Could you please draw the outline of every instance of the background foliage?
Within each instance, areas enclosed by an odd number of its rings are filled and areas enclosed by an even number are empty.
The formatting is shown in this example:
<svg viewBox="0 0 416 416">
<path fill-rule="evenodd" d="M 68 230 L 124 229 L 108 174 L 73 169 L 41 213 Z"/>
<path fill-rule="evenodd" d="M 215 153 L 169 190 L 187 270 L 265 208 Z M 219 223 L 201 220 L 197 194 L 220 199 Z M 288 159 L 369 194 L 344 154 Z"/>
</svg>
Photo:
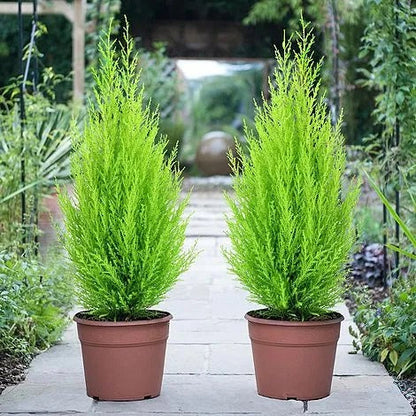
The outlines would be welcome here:
<svg viewBox="0 0 416 416">
<path fill-rule="evenodd" d="M 47 348 L 59 338 L 68 321 L 67 313 L 73 302 L 73 294 L 70 269 L 59 252 L 54 253 L 48 252 L 43 258 L 39 253 L 39 238 L 38 219 L 43 206 L 43 198 L 53 193 L 55 181 L 65 182 L 69 175 L 69 156 L 71 145 L 68 135 L 71 120 L 80 121 L 71 107 L 62 103 L 58 104 L 58 97 L 67 77 L 56 75 L 51 68 L 41 65 L 37 86 L 30 71 L 24 87 L 25 112 L 23 123 L 20 117 L 19 87 L 22 82 L 21 77 L 11 79 L 1 91 L 0 98 L 0 359 L 13 355 L 27 364 L 27 358 L 38 352 Z M 39 59 L 48 59 L 39 53 L 39 43 L 34 50 Z M 6 68 L 11 59 L 2 59 Z M 23 210 L 21 201 L 24 194 L 25 201 Z M 43 25 L 38 31 L 38 35 L 44 31 Z M 9 46 L 17 45 L 16 41 Z"/>
<path fill-rule="evenodd" d="M 194 156 L 199 143 L 203 135 L 212 131 L 223 131 L 239 139 L 243 136 L 244 122 L 252 126 L 254 117 L 255 103 L 260 101 L 263 88 L 266 66 L 264 62 L 217 61 L 216 63 L 223 71 L 222 75 L 210 74 L 196 78 L 185 79 L 184 93 L 186 98 L 184 109 L 185 130 L 183 138 L 181 161 L 189 162 Z M 191 60 L 182 62 L 182 69 L 186 68 L 186 64 L 191 66 L 196 61 Z"/>
<path fill-rule="evenodd" d="M 183 108 L 184 98 L 180 88 L 180 81 L 175 66 L 174 62 L 167 57 L 164 43 L 155 43 L 153 50 L 147 50 L 143 48 L 138 48 L 139 57 L 140 83 L 143 87 L 143 103 L 145 107 L 149 106 L 152 112 L 157 111 L 160 116 L 160 120 L 158 140 L 163 140 L 167 139 L 167 154 L 171 155 L 177 146 L 177 153 L 180 153 L 184 131 L 184 125 L 180 113 Z"/>
<path fill-rule="evenodd" d="M 24 356 L 36 353 L 49 347 L 59 339 L 68 322 L 67 314 L 74 301 L 71 280 L 71 270 L 63 259 L 61 255 L 49 253 L 49 260 L 44 264 L 40 263 L 35 257 L 23 258 L 5 251 L 0 251 L 0 351 Z"/>
<path fill-rule="evenodd" d="M 383 172 L 388 174 L 391 181 L 398 185 L 397 167 L 409 174 L 415 174 L 410 171 L 414 165 L 416 137 L 416 74 L 416 10 L 414 2 L 406 0 L 365 0 L 371 19 L 366 29 L 360 56 L 370 56 L 368 71 L 362 68 L 362 72 L 366 79 L 364 85 L 376 92 L 376 106 L 373 112 L 374 119 L 378 129 L 367 140 L 369 154 L 382 165 Z M 396 145 L 395 135 L 400 134 L 400 147 Z"/>
<path fill-rule="evenodd" d="M 241 46 L 233 51 L 233 56 L 263 58 L 271 58 L 273 51 L 272 44 L 281 45 L 283 29 L 297 27 L 299 14 L 302 9 L 306 19 L 312 21 L 316 28 L 317 41 L 315 47 L 318 56 L 327 55 L 328 59 L 324 76 L 324 87 L 334 96 L 334 85 L 331 67 L 335 55 L 339 61 L 339 80 L 337 88 L 340 94 L 341 106 L 346 109 L 343 130 L 349 143 L 360 143 L 362 138 L 368 136 L 371 130 L 370 114 L 374 106 L 372 95 L 356 82 L 362 75 L 356 71 L 361 67 L 366 67 L 368 58 L 356 56 L 364 29 L 369 19 L 368 7 L 363 7 L 363 1 L 325 0 L 314 1 L 306 0 L 283 0 L 268 2 L 270 0 L 241 0 L 230 2 L 219 0 L 213 0 L 206 2 L 186 0 L 182 2 L 145 0 L 138 2 L 127 0 L 90 0 L 88 4 L 86 51 L 88 65 L 95 66 L 97 61 L 97 42 L 99 35 L 111 17 L 127 15 L 132 25 L 132 32 L 142 38 L 141 44 L 146 37 L 146 28 L 156 20 L 207 20 L 239 23 L 243 21 L 247 24 L 244 29 L 247 33 Z M 47 66 L 53 66 L 57 73 L 68 74 L 71 69 L 71 26 L 62 16 L 41 16 L 41 20 L 48 29 L 48 35 L 38 42 L 44 55 L 43 64 Z M 0 54 L 4 70 L 0 75 L 0 85 L 6 85 L 9 78 L 17 73 L 17 31 L 16 21 L 9 16 L 0 16 Z M 338 17 L 337 45 L 332 45 L 332 26 L 330 16 L 330 10 L 335 10 Z M 176 121 L 167 120 L 166 132 L 174 132 L 177 136 L 182 130 Z M 68 97 L 71 86 L 69 82 L 65 87 L 60 87 L 59 99 Z M 26 37 L 29 31 L 30 17 L 25 17 Z M 163 113 L 161 129 L 165 130 Z M 88 74 L 87 80 L 90 85 L 92 80 Z M 203 50 L 199 56 L 205 56 Z M 167 45 L 168 52 L 171 45 Z"/>
<path fill-rule="evenodd" d="M 11 84 L 5 89 L 0 101 L 0 175 L 2 179 L 0 183 L 0 226 L 2 230 L 0 237 L 0 243 L 3 247 L 22 252 L 33 249 L 36 251 L 37 231 L 37 224 L 42 196 L 50 193 L 56 181 L 61 182 L 68 180 L 69 176 L 69 156 L 71 149 L 71 143 L 68 134 L 72 118 L 76 116 L 76 112 L 66 105 L 56 103 L 55 96 L 55 87 L 60 84 L 62 77 L 54 74 L 51 69 L 43 70 L 40 83 L 37 87 L 37 92 L 32 92 L 28 90 L 25 94 L 26 111 L 22 134 L 19 116 L 19 90 L 17 82 Z M 24 218 L 22 223 L 22 210 L 21 195 L 24 189 L 26 204 Z M 24 161 L 25 178 L 23 184 L 21 176 L 22 161 Z M 22 245 L 22 240 L 26 240 L 26 245 Z"/>
<path fill-rule="evenodd" d="M 400 376 L 409 376 L 416 373 L 416 283 L 413 272 L 409 278 L 403 278 L 395 282 L 389 297 L 375 306 L 371 304 L 364 294 L 358 297 L 360 303 L 353 319 L 360 329 L 360 334 L 353 333 L 360 342 L 360 348 L 364 354 L 373 360 L 383 362 L 389 371 Z"/>
<path fill-rule="evenodd" d="M 72 29 L 71 24 L 62 16 L 42 16 L 41 19 L 47 29 L 45 36 L 38 38 L 37 43 L 38 48 L 41 52 L 40 69 L 53 67 L 56 74 L 69 74 L 72 69 L 71 59 L 72 59 L 71 37 Z M 17 16 L 9 15 L 0 15 L 0 59 L 1 63 L 0 80 L 0 88 L 9 85 L 9 80 L 19 74 L 18 47 L 19 49 L 18 34 L 18 25 Z M 29 41 L 31 25 L 31 16 L 27 15 L 23 16 L 24 28 L 24 35 L 25 43 Z M 72 85 L 68 82 L 67 84 L 61 84 L 58 91 L 58 99 L 65 101 L 68 97 L 68 92 Z"/>
</svg>

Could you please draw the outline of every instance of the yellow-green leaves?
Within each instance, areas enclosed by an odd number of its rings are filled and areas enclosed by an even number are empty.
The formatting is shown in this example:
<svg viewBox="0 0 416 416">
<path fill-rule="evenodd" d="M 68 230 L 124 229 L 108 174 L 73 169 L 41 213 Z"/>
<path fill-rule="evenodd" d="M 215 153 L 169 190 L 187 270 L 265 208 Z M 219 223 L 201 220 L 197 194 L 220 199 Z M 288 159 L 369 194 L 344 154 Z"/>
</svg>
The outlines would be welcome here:
<svg viewBox="0 0 416 416">
<path fill-rule="evenodd" d="M 352 218 L 359 191 L 358 185 L 344 186 L 344 174 L 346 158 L 340 128 L 341 119 L 336 126 L 332 126 L 324 98 L 318 96 L 320 64 L 315 64 L 312 58 L 313 37 L 304 25 L 294 48 L 291 39 L 283 43 L 283 53 L 276 52 L 277 67 L 270 85 L 270 100 L 258 109 L 255 122 L 257 134 L 246 131 L 250 157 L 246 159 L 240 150 L 240 156 L 242 168 L 241 176 L 236 163 L 232 163 L 235 175 L 235 198 L 227 197 L 233 214 L 227 219 L 232 246 L 231 250 L 225 253 L 233 271 L 250 293 L 253 300 L 268 307 L 275 316 L 280 318 L 306 320 L 314 316 L 326 313 L 339 299 L 345 263 L 354 240 Z"/>
<path fill-rule="evenodd" d="M 100 42 L 99 68 L 94 75 L 96 105 L 90 103 L 84 132 L 81 137 L 74 131 L 77 147 L 72 159 L 72 174 L 74 181 L 74 201 L 65 193 L 60 195 L 61 206 L 66 218 L 65 244 L 71 258 L 77 269 L 78 294 L 81 301 L 95 316 L 112 320 L 133 319 L 143 315 L 146 309 L 160 302 L 181 274 L 190 264 L 194 256 L 192 250 L 186 253 L 182 252 L 187 221 L 181 218 L 188 199 L 180 200 L 181 177 L 173 161 L 175 154 L 168 161 L 164 156 L 166 141 L 157 141 L 158 125 L 158 115 L 143 105 L 143 92 L 139 86 L 138 58 L 133 51 L 133 40 L 127 37 L 127 29 L 120 52 L 116 49 L 116 45 L 110 38 L 111 28 Z"/>
</svg>

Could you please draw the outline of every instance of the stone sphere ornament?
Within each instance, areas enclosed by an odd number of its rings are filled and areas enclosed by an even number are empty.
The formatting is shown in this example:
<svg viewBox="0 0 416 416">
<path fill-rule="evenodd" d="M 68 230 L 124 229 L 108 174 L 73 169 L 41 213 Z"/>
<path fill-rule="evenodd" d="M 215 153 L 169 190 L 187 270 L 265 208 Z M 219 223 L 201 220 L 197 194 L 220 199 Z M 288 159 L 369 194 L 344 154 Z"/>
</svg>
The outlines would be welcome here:
<svg viewBox="0 0 416 416">
<path fill-rule="evenodd" d="M 236 152 L 235 143 L 233 137 L 228 133 L 221 131 L 211 131 L 203 136 L 198 146 L 196 154 L 195 163 L 202 175 L 206 176 L 223 175 L 227 175 L 231 174 L 231 168 L 230 168 L 227 154 L 230 150 L 235 156 Z"/>
</svg>

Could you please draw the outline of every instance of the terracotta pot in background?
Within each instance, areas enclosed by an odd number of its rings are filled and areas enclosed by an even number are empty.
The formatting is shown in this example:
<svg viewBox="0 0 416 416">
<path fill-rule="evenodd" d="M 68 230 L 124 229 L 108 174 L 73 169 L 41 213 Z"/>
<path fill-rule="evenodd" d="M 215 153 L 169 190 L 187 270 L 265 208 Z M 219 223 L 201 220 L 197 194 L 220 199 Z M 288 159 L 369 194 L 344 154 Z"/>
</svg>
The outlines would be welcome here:
<svg viewBox="0 0 416 416">
<path fill-rule="evenodd" d="M 78 334 L 81 343 L 85 376 L 87 395 L 97 400 L 112 400 L 116 401 L 131 400 L 140 400 L 160 396 L 164 365 L 166 345 L 169 329 L 169 321 L 173 317 L 169 314 L 161 318 L 127 322 L 121 322 L 95 321 L 81 318 L 78 313 L 73 319 L 77 322 Z"/>
<path fill-rule="evenodd" d="M 342 315 L 335 319 L 323 321 L 295 322 L 256 318 L 247 313 L 246 318 L 249 323 L 249 334 L 251 339 L 258 394 L 267 397 L 282 399 L 313 400 L 325 397 L 330 394 L 337 342 L 340 334 L 340 324 L 343 319 Z"/>
<path fill-rule="evenodd" d="M 232 173 L 228 158 L 228 152 L 230 151 L 235 157 L 236 153 L 236 148 L 234 138 L 229 134 L 222 131 L 211 131 L 203 136 L 197 148 L 195 159 L 195 164 L 203 176 L 224 175 L 228 175 Z"/>
</svg>

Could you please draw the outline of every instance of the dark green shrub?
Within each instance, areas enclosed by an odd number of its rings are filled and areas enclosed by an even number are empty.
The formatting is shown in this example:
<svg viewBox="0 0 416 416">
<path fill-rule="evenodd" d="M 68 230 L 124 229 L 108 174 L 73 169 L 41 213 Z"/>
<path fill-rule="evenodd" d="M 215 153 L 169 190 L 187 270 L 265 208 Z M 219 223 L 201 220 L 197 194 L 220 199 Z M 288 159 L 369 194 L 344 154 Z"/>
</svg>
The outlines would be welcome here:
<svg viewBox="0 0 416 416">
<path fill-rule="evenodd" d="M 357 229 L 360 241 L 367 244 L 376 243 L 382 243 L 383 235 L 382 219 L 381 206 L 362 206 L 356 210 L 356 213 L 354 219 L 355 225 Z"/>
<path fill-rule="evenodd" d="M 356 338 L 360 340 L 363 353 L 372 359 L 383 362 L 388 370 L 400 376 L 405 375 L 410 375 L 416 372 L 416 280 L 412 263 L 407 278 L 402 278 L 395 282 L 391 290 L 390 297 L 375 306 L 371 306 L 368 302 L 362 302 L 354 316 L 354 320 L 360 328 L 360 334 L 352 333 Z M 391 215 L 398 224 L 408 240 L 409 247 L 402 248 L 388 243 L 387 247 L 401 254 L 414 261 L 416 257 L 415 251 L 416 245 L 416 237 L 410 228 L 397 213 L 375 182 L 367 175 L 372 186 Z M 412 213 L 416 212 L 416 201 L 413 194 L 409 194 L 412 202 Z M 356 342 L 358 350 L 361 347 Z"/>
<path fill-rule="evenodd" d="M 354 320 L 360 329 L 360 335 L 353 333 L 360 340 L 361 348 L 362 352 L 371 359 L 383 362 L 389 371 L 399 375 L 410 375 L 416 373 L 416 279 L 413 277 L 396 281 L 392 289 L 390 297 L 373 307 L 367 303 L 359 305 L 354 317 Z"/>
<path fill-rule="evenodd" d="M 238 160 L 232 159 L 235 175 L 235 198 L 227 197 L 233 216 L 228 218 L 229 234 L 232 244 L 232 250 L 226 252 L 227 259 L 242 284 L 250 293 L 251 299 L 267 307 L 271 316 L 279 319 L 298 320 L 308 320 L 326 314 L 340 298 L 345 271 L 344 266 L 355 238 L 354 228 L 352 224 L 353 212 L 358 196 L 359 190 L 356 184 L 343 190 L 343 174 L 345 169 L 346 157 L 339 121 L 336 127 L 332 127 L 325 102 L 325 97 L 318 97 L 320 65 L 314 65 L 311 55 L 313 38 L 306 28 L 297 43 L 298 52 L 293 51 L 291 42 L 284 42 L 284 54 L 276 53 L 277 65 L 273 80 L 270 84 L 270 102 L 263 102 L 263 108 L 258 108 L 255 124 L 258 135 L 246 131 L 249 150 L 248 158 L 240 147 Z M 240 165 L 243 173 L 238 176 Z"/>
<path fill-rule="evenodd" d="M 69 135 L 71 121 L 81 123 L 82 118 L 80 112 L 67 105 L 56 103 L 55 96 L 56 87 L 61 84 L 63 77 L 55 74 L 50 70 L 46 70 L 41 73 L 37 92 L 28 90 L 25 94 L 25 117 L 24 130 L 22 139 L 19 115 L 19 80 L 14 80 L 1 92 L 0 102 L 0 248 L 9 251 L 21 252 L 36 249 L 35 238 L 37 234 L 36 226 L 43 196 L 51 194 L 54 190 L 54 186 L 57 182 L 62 183 L 69 180 L 69 157 L 71 150 L 71 141 Z M 21 195 L 24 191 L 26 200 L 24 225 L 22 222 L 22 212 Z M 24 187 L 21 176 L 21 165 L 23 159 L 25 170 Z M 27 244 L 21 244 L 24 236 Z"/>
<path fill-rule="evenodd" d="M 73 304 L 73 287 L 71 277 L 71 270 L 61 256 L 53 255 L 44 266 L 35 258 L 25 258 L 8 254 L 3 251 L 0 255 L 0 350 L 15 354 L 29 355 L 45 349 L 58 340 L 68 322 L 67 313 L 69 309 Z"/>
<path fill-rule="evenodd" d="M 95 74 L 95 97 L 97 106 L 90 104 L 84 133 L 76 133 L 76 148 L 71 165 L 74 182 L 74 199 L 65 193 L 60 195 L 60 203 L 65 216 L 66 232 L 64 240 L 69 255 L 77 270 L 76 277 L 79 299 L 94 317 L 112 320 L 126 320 L 139 318 L 147 314 L 146 310 L 161 301 L 180 275 L 189 265 L 193 258 L 193 251 L 182 253 L 187 221 L 182 218 L 187 199 L 180 200 L 181 177 L 174 165 L 174 154 L 166 160 L 165 155 L 166 141 L 156 141 L 158 130 L 158 115 L 143 105 L 143 91 L 137 71 L 138 57 L 133 55 L 134 42 L 125 35 L 125 43 L 118 58 L 115 46 L 108 33 L 100 44 L 99 68 Z"/>
</svg>

